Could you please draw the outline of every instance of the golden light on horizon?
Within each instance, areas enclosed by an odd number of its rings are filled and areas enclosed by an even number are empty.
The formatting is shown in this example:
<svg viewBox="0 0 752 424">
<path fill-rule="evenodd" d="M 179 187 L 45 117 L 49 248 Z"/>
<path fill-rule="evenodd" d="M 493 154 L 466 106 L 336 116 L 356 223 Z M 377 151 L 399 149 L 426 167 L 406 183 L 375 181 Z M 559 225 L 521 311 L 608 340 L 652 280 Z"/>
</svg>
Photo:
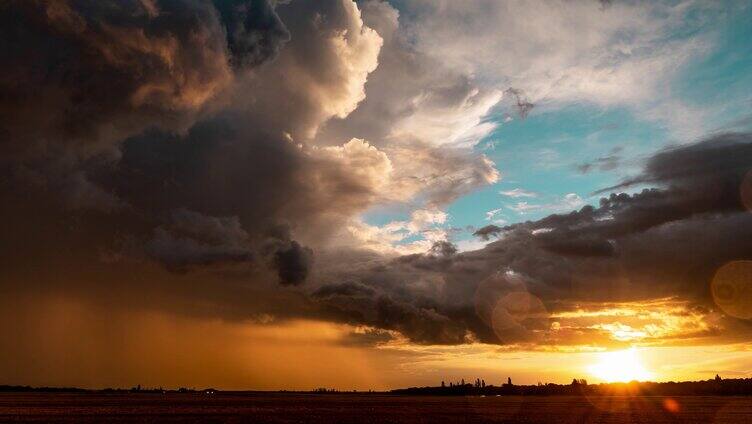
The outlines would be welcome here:
<svg viewBox="0 0 752 424">
<path fill-rule="evenodd" d="M 599 353 L 597 362 L 588 367 L 588 372 L 592 375 L 605 382 L 627 382 L 635 380 L 640 381 L 645 381 L 653 378 L 653 374 L 646 369 L 642 362 L 638 351 L 634 347 L 626 350 Z"/>
</svg>

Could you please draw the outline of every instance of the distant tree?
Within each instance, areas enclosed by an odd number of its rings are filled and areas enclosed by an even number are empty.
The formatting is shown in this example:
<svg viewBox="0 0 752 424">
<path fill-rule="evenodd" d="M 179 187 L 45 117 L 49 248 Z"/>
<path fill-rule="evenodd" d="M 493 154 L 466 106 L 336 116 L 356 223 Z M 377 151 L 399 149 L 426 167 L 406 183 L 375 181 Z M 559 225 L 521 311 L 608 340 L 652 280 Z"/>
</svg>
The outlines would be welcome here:
<svg viewBox="0 0 752 424">
<path fill-rule="evenodd" d="M 508 384 L 510 386 L 512 386 L 512 382 L 511 377 L 508 377 L 507 385 Z"/>
<path fill-rule="evenodd" d="M 461 385 L 464 386 L 465 386 L 465 382 L 464 378 L 462 379 L 461 380 Z"/>
<path fill-rule="evenodd" d="M 715 380 L 716 382 L 720 382 L 722 380 L 720 376 L 717 374 L 716 373 Z"/>
<path fill-rule="evenodd" d="M 485 388 L 486 385 L 484 380 L 481 380 L 481 387 Z"/>
<path fill-rule="evenodd" d="M 573 379 L 571 384 L 572 386 L 576 386 L 579 385 L 579 381 L 577 379 Z"/>
<path fill-rule="evenodd" d="M 441 383 L 441 387 L 444 388 L 445 387 L 445 383 L 442 379 Z"/>
</svg>

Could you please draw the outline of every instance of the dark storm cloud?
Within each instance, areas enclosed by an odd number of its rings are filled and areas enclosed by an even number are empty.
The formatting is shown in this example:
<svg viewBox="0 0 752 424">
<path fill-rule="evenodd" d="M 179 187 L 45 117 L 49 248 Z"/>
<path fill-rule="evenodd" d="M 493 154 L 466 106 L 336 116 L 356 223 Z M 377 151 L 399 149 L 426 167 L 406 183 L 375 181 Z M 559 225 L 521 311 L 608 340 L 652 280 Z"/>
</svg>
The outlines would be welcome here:
<svg viewBox="0 0 752 424">
<path fill-rule="evenodd" d="M 752 147 L 749 142 L 749 133 L 730 133 L 718 135 L 699 143 L 689 146 L 671 147 L 653 156 L 648 162 L 643 173 L 639 176 L 625 181 L 618 185 L 601 190 L 602 192 L 629 187 L 638 184 L 670 184 L 677 187 L 706 188 L 720 194 L 729 194 L 731 189 L 727 185 L 738 183 L 749 169 L 752 158 Z M 732 199 L 727 199 L 725 204 L 733 203 Z"/>
<path fill-rule="evenodd" d="M 362 331 L 355 331 L 348 333 L 342 342 L 342 345 L 354 347 L 371 347 L 392 341 L 395 337 L 388 331 L 379 329 L 369 328 Z"/>
<path fill-rule="evenodd" d="M 563 240 L 558 237 L 552 237 L 548 241 L 545 233 L 537 237 L 540 241 L 540 246 L 544 249 L 563 256 L 602 256 L 607 257 L 615 254 L 615 250 L 613 244 L 608 240 L 604 240 L 596 238 L 591 239 L 574 236 L 573 238 Z"/>
<path fill-rule="evenodd" d="M 447 256 L 413 255 L 385 263 L 350 278 L 359 290 L 340 290 L 336 296 L 320 296 L 328 307 L 347 311 L 353 298 L 367 310 L 373 310 L 380 299 L 399 299 L 400 311 L 413 310 L 431 311 L 431 316 L 450 318 L 426 321 L 415 319 L 415 314 L 392 314 L 388 320 L 363 316 L 359 322 L 401 332 L 416 342 L 431 343 L 462 343 L 463 329 L 477 339 L 491 343 L 540 342 L 556 337 L 548 327 L 547 312 L 575 307 L 579 302 L 630 301 L 673 297 L 704 308 L 713 307 L 709 292 L 710 279 L 720 266 L 731 260 L 752 258 L 752 216 L 745 209 L 740 198 L 740 189 L 745 175 L 752 166 L 752 134 L 720 134 L 697 144 L 672 148 L 656 154 L 647 161 L 643 174 L 619 186 L 651 182 L 657 187 L 634 194 L 612 194 L 601 199 L 598 207 L 586 206 L 580 210 L 504 227 L 488 226 L 477 231 L 475 235 L 484 238 L 503 233 L 503 237 L 480 250 Z M 518 320 L 520 302 L 533 312 Z M 393 317 L 405 317 L 412 325 L 400 327 Z M 738 325 L 728 319 L 723 322 L 725 327 L 734 328 Z M 447 325 L 446 330 L 437 329 L 436 325 Z"/>
<path fill-rule="evenodd" d="M 187 270 L 194 266 L 202 266 L 220 264 L 246 262 L 252 260 L 252 254 L 242 247 L 238 246 L 227 246 L 204 243 L 188 237 L 179 237 L 162 228 L 158 228 L 146 247 L 147 252 L 156 259 L 164 263 L 168 268 L 179 272 Z"/>
<path fill-rule="evenodd" d="M 285 25 L 277 15 L 269 0 L 215 0 L 214 3 L 221 16 L 226 28 L 228 46 L 232 55 L 231 62 L 235 67 L 257 66 L 277 54 L 284 42 L 289 41 L 290 35 Z"/>
<path fill-rule="evenodd" d="M 237 217 L 212 217 L 184 209 L 180 209 L 172 212 L 169 224 L 156 229 L 152 238 L 146 245 L 147 253 L 164 264 L 169 269 L 177 271 L 185 271 L 195 266 L 217 265 L 221 264 L 249 262 L 253 259 L 253 255 L 248 246 L 248 234 L 243 230 Z"/>
<path fill-rule="evenodd" d="M 313 260 L 313 250 L 300 244 L 296 241 L 291 239 L 289 228 L 285 227 L 278 227 L 266 243 L 266 250 L 271 256 L 272 263 L 277 272 L 280 284 L 294 286 L 303 283 L 307 278 L 311 268 Z"/>
<path fill-rule="evenodd" d="M 487 241 L 493 236 L 497 236 L 503 231 L 502 227 L 492 224 L 485 226 L 480 228 L 473 233 L 473 235 L 480 238 L 485 241 Z"/>
<path fill-rule="evenodd" d="M 220 15 L 212 3 L 192 0 L 50 1 L 5 1 L 0 7 L 0 49 L 3 66 L 0 72 L 0 125 L 5 153 L 39 154 L 39 150 L 65 155 L 66 149 L 85 155 L 107 149 L 124 137 L 152 126 L 174 129 L 185 129 L 208 103 L 231 82 L 233 75 L 229 66 L 228 47 L 234 62 L 244 66 L 256 65 L 270 58 L 288 37 L 286 30 L 266 1 L 216 2 L 223 9 Z"/>
<path fill-rule="evenodd" d="M 28 245 L 27 257 L 45 257 L 41 253 L 68 242 L 74 264 L 87 255 L 133 265 L 142 271 L 153 261 L 184 275 L 165 277 L 153 284 L 175 287 L 191 270 L 210 269 L 262 286 L 269 282 L 296 286 L 308 279 L 314 251 L 299 236 L 315 241 L 338 227 L 343 220 L 372 203 L 375 182 L 362 172 L 383 158 L 377 154 L 357 156 L 362 150 L 379 153 L 373 149 L 325 151 L 300 145 L 289 136 L 298 128 L 314 129 L 325 120 L 354 108 L 362 95 L 358 89 L 374 66 L 381 39 L 361 23 L 355 4 L 336 0 L 278 5 L 287 14 L 284 24 L 272 2 L 264 0 L 204 2 L 189 0 L 90 2 L 72 0 L 55 2 L 4 2 L 0 8 L 3 68 L 0 72 L 0 130 L 3 136 L 2 199 L 27 215 L 0 247 L 7 253 L 24 237 L 22 233 L 35 234 L 36 246 Z M 42 226 L 70 231 L 41 232 Z M 229 289 L 226 282 L 216 285 L 217 292 Z"/>
<path fill-rule="evenodd" d="M 342 283 L 322 287 L 312 294 L 313 298 L 320 306 L 325 317 L 354 324 L 363 324 L 379 328 L 398 331 L 415 342 L 424 343 L 459 344 L 467 341 L 467 335 L 463 325 L 444 314 L 438 312 L 439 308 L 435 301 L 407 290 L 402 290 L 398 288 L 388 289 L 376 287 L 374 281 L 370 283 Z M 382 277 L 381 282 L 386 282 Z"/>
<path fill-rule="evenodd" d="M 90 179 L 90 165 L 113 167 L 119 159 L 124 138 L 154 127 L 167 131 L 186 131 L 198 119 L 225 103 L 223 92 L 248 70 L 272 59 L 290 35 L 267 0 L 209 2 L 190 0 L 157 0 L 95 1 L 66 0 L 52 1 L 4 1 L 0 6 L 0 115 L 0 165 L 7 180 L 32 184 L 58 198 L 70 210 L 97 210 L 109 212 L 130 207 L 127 199 L 119 198 Z"/>
</svg>

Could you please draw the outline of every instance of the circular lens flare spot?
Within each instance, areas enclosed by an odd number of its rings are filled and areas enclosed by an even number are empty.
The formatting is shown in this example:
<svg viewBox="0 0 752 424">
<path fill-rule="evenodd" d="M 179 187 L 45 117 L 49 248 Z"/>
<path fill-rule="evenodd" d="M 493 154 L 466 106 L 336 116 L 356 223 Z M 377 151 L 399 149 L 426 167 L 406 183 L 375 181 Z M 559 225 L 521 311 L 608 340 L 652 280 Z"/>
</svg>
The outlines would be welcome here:
<svg viewBox="0 0 752 424">
<path fill-rule="evenodd" d="M 737 318 L 748 319 L 752 319 L 752 261 L 732 261 L 719 268 L 714 277 L 711 283 L 711 290 L 714 301 L 719 308 L 726 314 Z"/>
<path fill-rule="evenodd" d="M 666 411 L 673 413 L 678 413 L 680 410 L 680 405 L 675 399 L 669 398 L 667 398 L 663 400 L 663 406 Z"/>
<path fill-rule="evenodd" d="M 542 301 L 537 297 L 527 292 L 510 292 L 497 301 L 491 316 L 492 328 L 500 341 L 514 341 L 531 340 L 536 336 L 536 332 L 549 328 L 547 311 Z"/>
</svg>

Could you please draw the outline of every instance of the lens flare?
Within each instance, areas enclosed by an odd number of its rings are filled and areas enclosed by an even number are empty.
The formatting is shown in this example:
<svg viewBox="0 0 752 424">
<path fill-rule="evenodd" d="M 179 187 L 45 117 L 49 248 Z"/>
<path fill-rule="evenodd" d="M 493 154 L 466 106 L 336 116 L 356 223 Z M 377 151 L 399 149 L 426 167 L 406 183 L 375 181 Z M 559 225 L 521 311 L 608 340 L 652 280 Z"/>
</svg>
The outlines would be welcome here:
<svg viewBox="0 0 752 424">
<path fill-rule="evenodd" d="M 534 337 L 534 330 L 540 330 L 549 328 L 547 311 L 542 301 L 537 297 L 527 292 L 511 292 L 498 300 L 492 313 L 492 328 L 500 340 L 527 340 Z"/>
<path fill-rule="evenodd" d="M 663 408 L 667 411 L 672 413 L 676 413 L 680 412 L 681 408 L 681 407 L 678 401 L 672 398 L 667 398 L 663 400 Z"/>
<path fill-rule="evenodd" d="M 719 268 L 714 277 L 711 283 L 711 290 L 714 301 L 719 308 L 726 314 L 737 318 L 748 319 L 752 319 L 752 261 L 744 260 L 746 261 L 733 261 L 726 264 Z"/>
</svg>

